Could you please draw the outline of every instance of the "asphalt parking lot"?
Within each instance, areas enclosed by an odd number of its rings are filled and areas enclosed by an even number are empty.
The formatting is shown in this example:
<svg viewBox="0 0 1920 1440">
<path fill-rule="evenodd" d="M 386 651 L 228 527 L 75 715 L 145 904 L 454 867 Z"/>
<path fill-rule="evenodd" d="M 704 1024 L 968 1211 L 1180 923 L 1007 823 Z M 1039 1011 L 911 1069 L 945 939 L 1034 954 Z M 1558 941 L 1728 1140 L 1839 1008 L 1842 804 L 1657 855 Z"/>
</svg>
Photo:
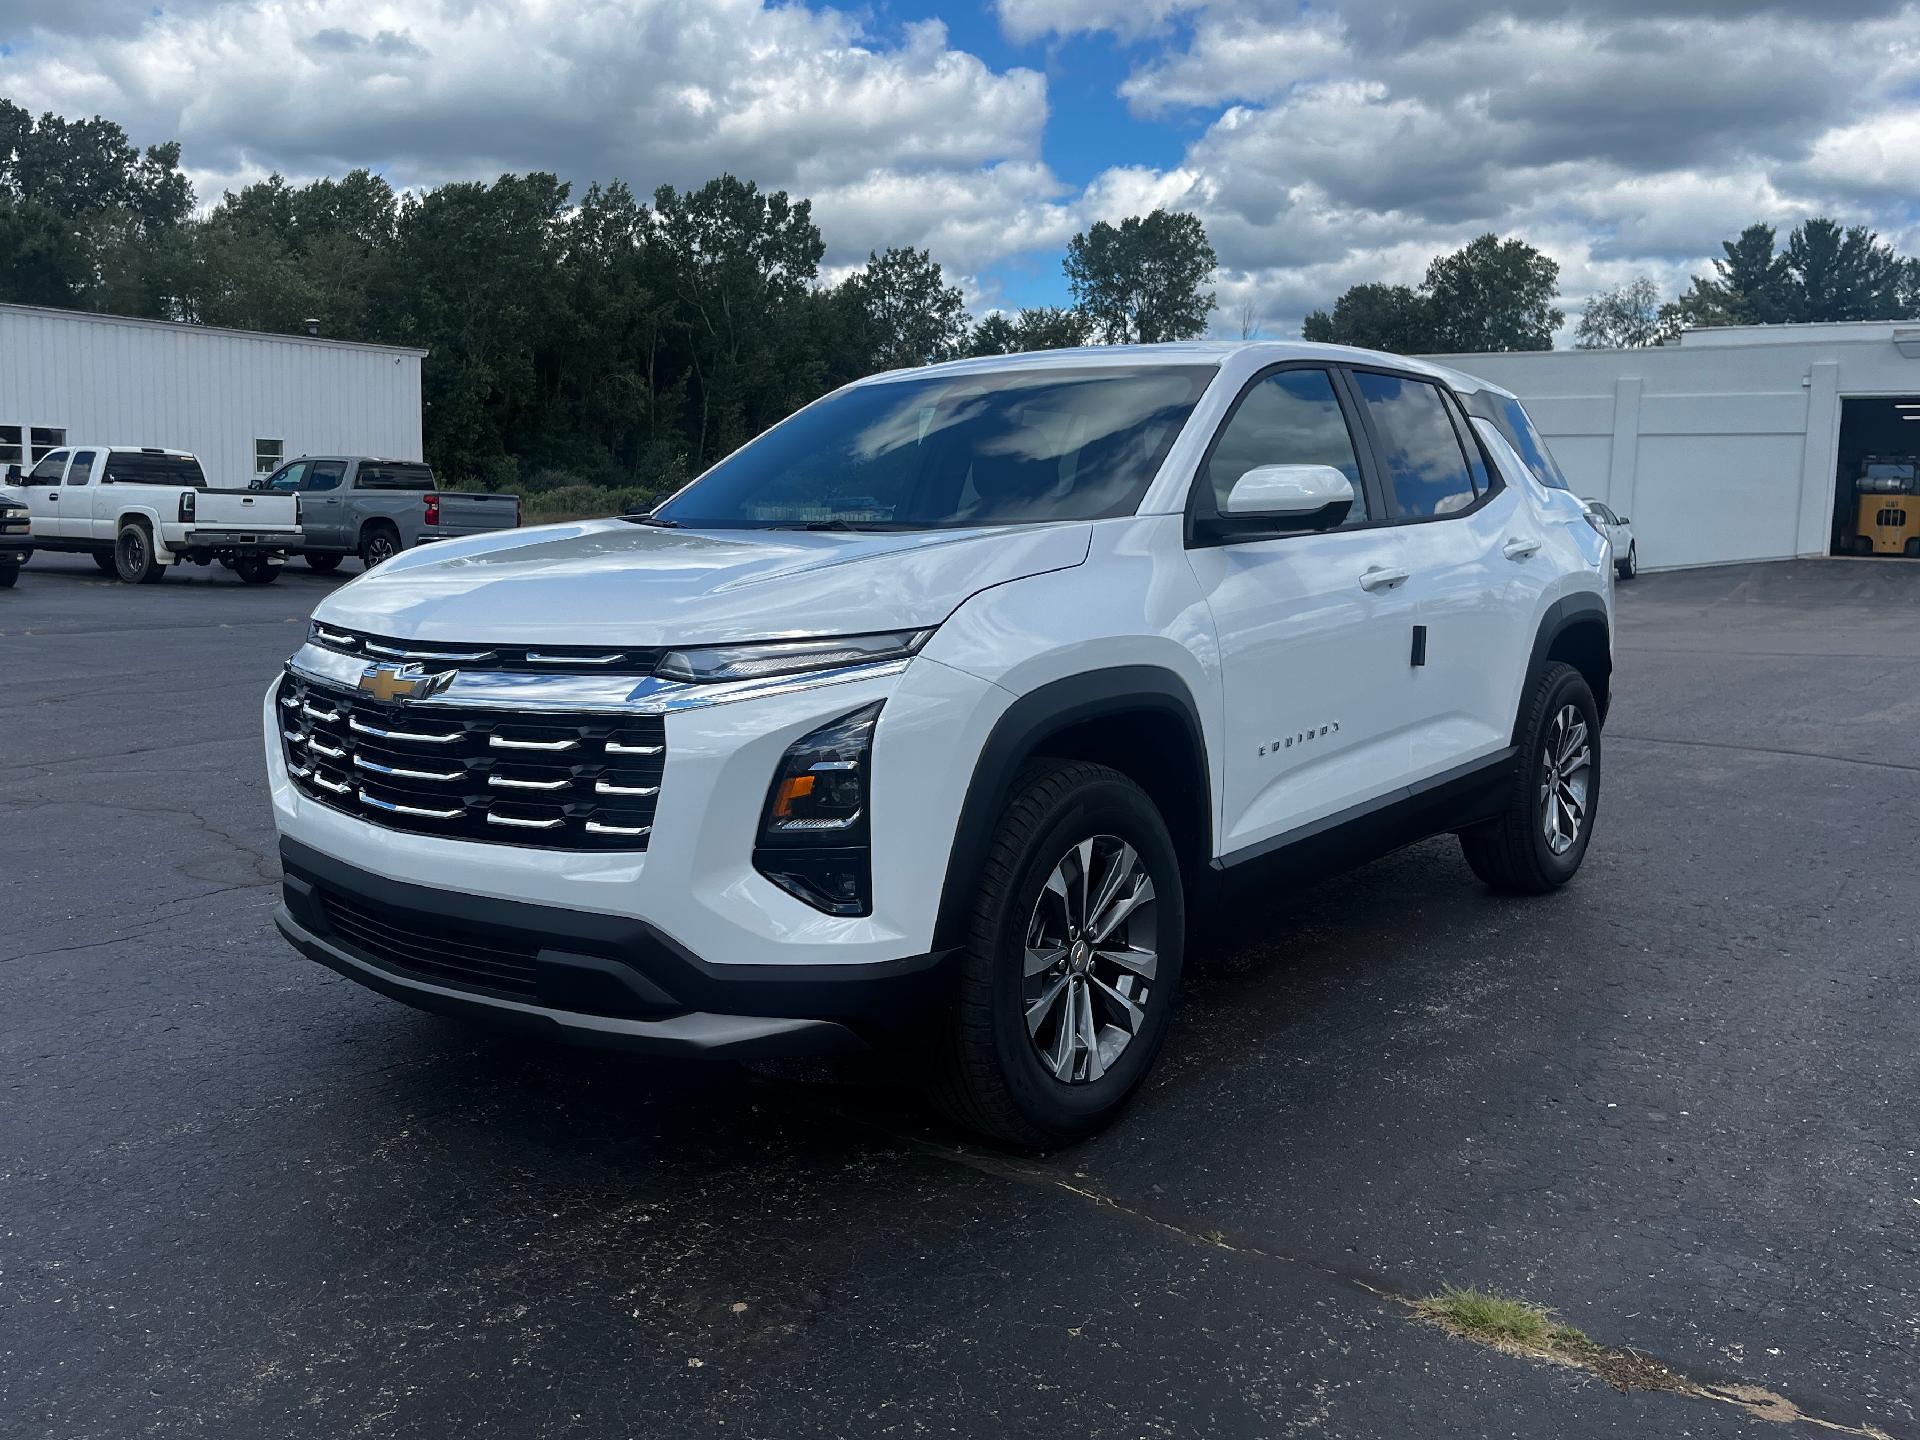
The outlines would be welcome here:
<svg viewBox="0 0 1920 1440">
<path fill-rule="evenodd" d="M 259 696 L 332 580 L 300 570 L 255 590 L 216 568 L 137 590 L 101 579 L 84 558 L 39 556 L 0 605 L 0 1434 L 26 1436 L 1491 1436 L 1920 1434 L 1920 842 L 1920 565 L 1822 561 L 1643 577 L 1622 590 L 1617 692 L 1595 848 L 1570 889 L 1532 903 L 1490 897 L 1444 839 L 1241 916 L 1193 964 L 1185 1005 L 1155 1076 L 1124 1120 L 1096 1141 L 1040 1160 L 997 1156 L 938 1126 L 907 1096 L 840 1076 L 649 1066 L 481 1033 L 392 1004 L 294 956 L 271 927 L 278 877 L 258 740 Z M 1484 1285 L 1547 1304 L 1602 1343 L 1644 1351 L 1695 1382 L 1699 1393 L 1619 1392 L 1591 1374 L 1493 1352 L 1420 1324 L 1399 1300 L 1449 1283 Z"/>
</svg>

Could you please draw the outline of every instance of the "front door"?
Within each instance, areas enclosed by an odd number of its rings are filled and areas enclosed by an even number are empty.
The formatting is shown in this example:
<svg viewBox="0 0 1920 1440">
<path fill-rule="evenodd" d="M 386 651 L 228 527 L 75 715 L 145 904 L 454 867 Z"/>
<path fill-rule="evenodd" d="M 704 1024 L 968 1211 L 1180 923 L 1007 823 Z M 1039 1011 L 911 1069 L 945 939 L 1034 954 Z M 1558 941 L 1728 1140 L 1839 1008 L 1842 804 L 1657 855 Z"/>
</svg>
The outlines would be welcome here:
<svg viewBox="0 0 1920 1440">
<path fill-rule="evenodd" d="M 1351 414 L 1330 371 L 1287 365 L 1252 381 L 1229 414 L 1203 468 L 1197 503 L 1219 505 L 1240 475 L 1260 464 L 1326 464 L 1342 470 L 1355 487 L 1356 503 L 1341 529 L 1189 549 L 1190 563 L 1211 609 L 1221 649 L 1226 753 L 1222 765 L 1221 851 L 1232 855 L 1405 785 L 1410 759 L 1406 698 L 1413 613 L 1399 531 L 1374 524 L 1378 500 L 1363 477 Z"/>
<path fill-rule="evenodd" d="M 37 537 L 52 539 L 63 536 L 61 517 L 61 482 L 70 453 L 66 448 L 50 452 L 34 465 L 26 477 L 21 492 L 29 507 L 31 532 Z"/>
</svg>

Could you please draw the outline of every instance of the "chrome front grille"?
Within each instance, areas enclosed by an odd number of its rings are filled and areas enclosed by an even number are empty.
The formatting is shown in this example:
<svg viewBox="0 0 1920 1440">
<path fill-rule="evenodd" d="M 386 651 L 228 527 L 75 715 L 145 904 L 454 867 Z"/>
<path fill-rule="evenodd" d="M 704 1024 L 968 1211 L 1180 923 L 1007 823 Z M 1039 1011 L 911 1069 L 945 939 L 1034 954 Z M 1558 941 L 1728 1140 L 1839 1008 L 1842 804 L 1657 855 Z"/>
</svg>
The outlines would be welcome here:
<svg viewBox="0 0 1920 1440">
<path fill-rule="evenodd" d="M 629 851 L 647 849 L 665 760 L 664 719 L 657 715 L 572 714 L 385 704 L 355 692 L 316 684 L 290 671 L 282 678 L 275 707 L 289 776 L 302 793 L 323 804 L 387 828 L 462 839 L 570 850 Z"/>
</svg>

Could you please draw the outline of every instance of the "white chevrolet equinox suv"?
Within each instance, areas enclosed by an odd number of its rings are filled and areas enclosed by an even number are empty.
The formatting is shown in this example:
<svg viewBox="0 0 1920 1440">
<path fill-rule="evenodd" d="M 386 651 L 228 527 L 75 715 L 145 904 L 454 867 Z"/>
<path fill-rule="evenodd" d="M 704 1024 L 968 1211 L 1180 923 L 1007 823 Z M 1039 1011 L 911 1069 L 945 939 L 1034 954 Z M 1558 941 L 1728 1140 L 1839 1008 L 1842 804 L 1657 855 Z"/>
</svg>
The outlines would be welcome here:
<svg viewBox="0 0 1920 1440">
<path fill-rule="evenodd" d="M 1497 890 L 1544 893 L 1573 876 L 1594 833 L 1611 671 L 1612 593 L 1607 551 L 1514 398 L 1469 377 L 1397 357 L 1337 347 L 1254 343 L 1088 349 L 966 361 L 871 377 L 821 398 L 716 465 L 649 514 L 477 536 L 405 554 L 329 595 L 265 702 L 266 752 L 286 882 L 278 927 L 303 954 L 410 1005 L 639 1053 L 746 1057 L 886 1048 L 920 1056 L 934 1099 L 961 1124 L 1021 1147 L 1067 1142 L 1108 1119 L 1142 1081 L 1167 1033 L 1191 923 L 1240 892 L 1326 874 L 1435 833 L 1456 832 L 1474 873 Z"/>
</svg>

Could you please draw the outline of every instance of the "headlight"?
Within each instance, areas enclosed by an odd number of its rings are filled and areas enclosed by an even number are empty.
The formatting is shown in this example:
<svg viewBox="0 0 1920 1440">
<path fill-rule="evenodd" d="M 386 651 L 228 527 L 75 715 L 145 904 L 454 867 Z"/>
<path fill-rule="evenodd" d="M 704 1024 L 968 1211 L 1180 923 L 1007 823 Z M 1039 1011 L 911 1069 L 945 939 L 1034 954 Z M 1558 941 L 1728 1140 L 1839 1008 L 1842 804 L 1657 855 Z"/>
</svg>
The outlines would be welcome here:
<svg viewBox="0 0 1920 1440">
<path fill-rule="evenodd" d="M 764 642 L 675 649 L 664 653 L 654 673 L 661 678 L 693 682 L 713 682 L 758 679 L 910 657 L 921 649 L 934 632 L 931 628 L 826 639 Z"/>
<path fill-rule="evenodd" d="M 1605 523 L 1591 510 L 1583 507 L 1582 512 L 1586 521 L 1603 539 L 1608 537 Z"/>
<path fill-rule="evenodd" d="M 754 864 L 762 875 L 805 902 L 832 915 L 857 916 L 871 913 L 871 873 L 868 812 L 872 738 L 883 702 L 875 702 L 808 733 L 787 749 L 768 792 Z"/>
</svg>

